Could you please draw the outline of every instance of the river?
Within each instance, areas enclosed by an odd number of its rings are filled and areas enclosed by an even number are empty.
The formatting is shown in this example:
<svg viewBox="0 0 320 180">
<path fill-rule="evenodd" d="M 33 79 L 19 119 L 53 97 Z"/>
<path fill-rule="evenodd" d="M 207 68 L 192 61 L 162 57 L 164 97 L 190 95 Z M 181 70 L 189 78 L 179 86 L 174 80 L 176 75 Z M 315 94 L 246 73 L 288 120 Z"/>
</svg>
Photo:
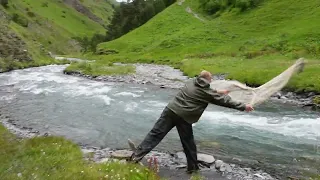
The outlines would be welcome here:
<svg viewBox="0 0 320 180">
<path fill-rule="evenodd" d="M 162 89 L 156 86 L 121 83 L 100 82 L 63 74 L 64 64 L 47 66 L 14 71 L 0 74 L 0 111 L 7 114 L 15 120 L 17 124 L 55 135 L 63 136 L 76 142 L 93 146 L 120 148 L 128 148 L 127 143 L 128 138 L 138 143 L 145 137 L 146 133 L 150 130 L 169 100 L 174 96 L 177 90 L 171 89 Z M 297 170 L 305 170 L 313 173 L 319 171 L 320 157 L 320 121 L 319 114 L 277 101 L 270 101 L 258 107 L 255 112 L 247 113 L 211 105 L 207 109 L 198 123 L 194 124 L 194 134 L 199 151 L 206 152 L 223 159 L 245 162 L 256 162 L 260 166 L 289 174 Z M 182 149 L 177 132 L 174 128 L 156 149 L 164 151 L 177 151 Z"/>
</svg>

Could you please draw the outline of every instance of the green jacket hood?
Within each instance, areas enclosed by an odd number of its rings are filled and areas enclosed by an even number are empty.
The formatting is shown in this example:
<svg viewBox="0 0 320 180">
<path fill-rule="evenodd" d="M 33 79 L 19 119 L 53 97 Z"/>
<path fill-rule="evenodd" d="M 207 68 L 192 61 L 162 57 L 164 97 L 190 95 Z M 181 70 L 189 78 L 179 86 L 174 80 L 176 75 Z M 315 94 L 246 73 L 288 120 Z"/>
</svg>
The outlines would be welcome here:
<svg viewBox="0 0 320 180">
<path fill-rule="evenodd" d="M 210 86 L 210 84 L 208 80 L 204 78 L 200 77 L 198 77 L 194 79 L 194 83 L 196 87 L 197 86 L 203 88 L 209 88 Z"/>
</svg>

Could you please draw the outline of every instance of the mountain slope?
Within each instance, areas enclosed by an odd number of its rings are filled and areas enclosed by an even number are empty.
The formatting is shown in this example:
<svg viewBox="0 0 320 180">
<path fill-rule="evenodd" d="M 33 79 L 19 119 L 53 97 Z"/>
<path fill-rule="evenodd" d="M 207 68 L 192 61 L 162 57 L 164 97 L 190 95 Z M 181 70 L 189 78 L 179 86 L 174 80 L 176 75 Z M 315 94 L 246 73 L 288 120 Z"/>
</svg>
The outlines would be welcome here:
<svg viewBox="0 0 320 180">
<path fill-rule="evenodd" d="M 198 1 L 187 0 L 172 5 L 147 23 L 139 28 L 114 41 L 100 44 L 98 48 L 100 52 L 111 50 L 118 51 L 118 55 L 99 57 L 107 60 L 138 61 L 161 63 L 169 63 L 181 68 L 187 75 L 194 76 L 202 69 L 207 69 L 217 73 L 227 73 L 229 78 L 236 79 L 254 85 L 258 85 L 264 83 L 288 67 L 297 59 L 305 56 L 309 61 L 305 72 L 291 81 L 287 88 L 302 91 L 315 91 L 320 92 L 320 61 L 316 60 L 320 55 L 320 35 L 318 31 L 320 27 L 320 2 L 313 0 L 300 1 L 282 0 L 266 0 L 258 7 L 242 12 L 235 8 L 225 12 L 216 18 L 204 15 L 200 10 L 199 15 L 193 13 L 199 7 Z"/>
<path fill-rule="evenodd" d="M 7 8 L 5 8 L 0 5 L 1 16 L 0 17 L 1 24 L 6 27 L 7 31 L 15 34 L 25 45 L 25 51 L 28 51 L 28 56 L 32 58 L 35 61 L 41 61 L 48 62 L 48 52 L 52 52 L 54 54 L 75 54 L 80 52 L 81 48 L 78 42 L 73 38 L 78 37 L 90 37 L 96 33 L 105 34 L 106 30 L 104 27 L 108 24 L 113 13 L 112 4 L 106 0 L 102 1 L 86 1 L 74 0 L 73 2 L 77 1 L 77 8 L 79 5 L 87 11 L 83 12 L 67 2 L 69 0 L 36 0 L 10 0 Z M 7 47 L 7 46 L 11 49 L 16 49 L 13 44 L 9 44 L 10 39 L 9 37 L 6 41 L 0 42 L 0 46 Z M 15 51 L 10 54 L 0 54 L 0 58 L 14 58 Z M 103 13 L 96 13 L 100 9 L 97 7 L 104 7 L 106 11 Z M 7 32 L 3 32 L 3 34 L 8 34 Z M 4 39 L 4 35 L 0 38 Z"/>
</svg>

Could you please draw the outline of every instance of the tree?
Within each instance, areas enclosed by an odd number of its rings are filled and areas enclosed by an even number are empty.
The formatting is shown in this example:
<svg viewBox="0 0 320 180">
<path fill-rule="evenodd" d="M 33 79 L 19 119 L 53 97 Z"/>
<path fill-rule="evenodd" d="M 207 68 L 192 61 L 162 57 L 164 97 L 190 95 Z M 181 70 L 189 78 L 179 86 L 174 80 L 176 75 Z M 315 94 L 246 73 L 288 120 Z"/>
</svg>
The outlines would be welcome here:
<svg viewBox="0 0 320 180">
<path fill-rule="evenodd" d="M 156 14 L 160 12 L 166 8 L 166 6 L 164 2 L 162 1 L 164 0 L 156 0 L 153 4 L 155 11 Z"/>
<path fill-rule="evenodd" d="M 175 2 L 175 0 L 132 0 L 134 1 L 121 2 L 119 6 L 115 8 L 113 18 L 107 28 L 108 29 L 107 40 L 108 41 L 115 39 L 121 36 L 142 25 L 164 9 L 169 5 Z"/>
<path fill-rule="evenodd" d="M 170 6 L 171 4 L 175 3 L 176 0 L 163 0 L 163 2 L 164 2 L 166 7 Z"/>
</svg>

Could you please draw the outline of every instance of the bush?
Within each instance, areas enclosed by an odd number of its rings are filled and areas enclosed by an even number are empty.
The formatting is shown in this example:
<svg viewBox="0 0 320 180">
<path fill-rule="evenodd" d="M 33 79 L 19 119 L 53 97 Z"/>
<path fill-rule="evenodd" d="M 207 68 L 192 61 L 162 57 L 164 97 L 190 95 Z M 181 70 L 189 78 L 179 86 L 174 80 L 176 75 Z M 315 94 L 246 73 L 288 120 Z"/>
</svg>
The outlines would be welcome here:
<svg viewBox="0 0 320 180">
<path fill-rule="evenodd" d="M 73 38 L 79 42 L 82 48 L 82 52 L 96 52 L 96 48 L 98 44 L 104 42 L 106 40 L 106 36 L 101 34 L 95 33 L 97 34 L 94 34 L 91 38 L 85 37 L 82 38 L 80 37 Z"/>
<path fill-rule="evenodd" d="M 15 12 L 12 16 L 12 21 L 13 21 L 18 24 L 24 27 L 28 27 L 28 20 L 22 16 L 16 13 Z"/>
<path fill-rule="evenodd" d="M 316 96 L 313 100 L 313 101 L 315 104 L 319 104 L 320 106 L 320 96 Z"/>
<path fill-rule="evenodd" d="M 232 8 L 240 9 L 240 11 L 244 11 L 248 9 L 253 8 L 259 5 L 263 0 L 199 0 L 201 8 L 210 15 L 216 14 L 216 13 L 224 11 L 227 9 L 234 9 Z"/>
<path fill-rule="evenodd" d="M 27 11 L 27 15 L 30 17 L 35 17 L 35 14 L 33 12 L 29 11 Z"/>
<path fill-rule="evenodd" d="M 43 2 L 42 5 L 42 7 L 48 7 L 48 2 Z"/>
<path fill-rule="evenodd" d="M 8 6 L 8 0 L 0 0 L 0 4 L 4 7 L 7 8 Z"/>
</svg>

